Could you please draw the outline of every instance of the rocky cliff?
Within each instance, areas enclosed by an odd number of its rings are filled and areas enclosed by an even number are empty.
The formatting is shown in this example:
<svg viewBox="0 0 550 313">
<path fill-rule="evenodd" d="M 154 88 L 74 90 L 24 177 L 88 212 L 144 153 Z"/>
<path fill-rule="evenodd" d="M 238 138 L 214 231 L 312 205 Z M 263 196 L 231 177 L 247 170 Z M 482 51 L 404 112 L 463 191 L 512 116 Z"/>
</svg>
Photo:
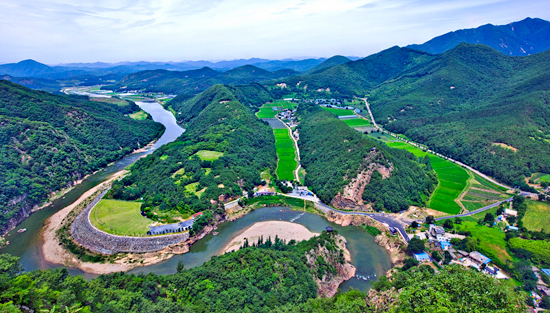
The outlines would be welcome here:
<svg viewBox="0 0 550 313">
<path fill-rule="evenodd" d="M 350 254 L 345 246 L 346 242 L 345 238 L 339 235 L 335 235 L 334 239 L 336 247 L 328 245 L 318 246 L 306 253 L 307 264 L 311 271 L 314 279 L 318 287 L 318 296 L 323 297 L 331 297 L 336 294 L 341 283 L 355 276 L 356 268 L 350 263 L 351 259 Z"/>
</svg>

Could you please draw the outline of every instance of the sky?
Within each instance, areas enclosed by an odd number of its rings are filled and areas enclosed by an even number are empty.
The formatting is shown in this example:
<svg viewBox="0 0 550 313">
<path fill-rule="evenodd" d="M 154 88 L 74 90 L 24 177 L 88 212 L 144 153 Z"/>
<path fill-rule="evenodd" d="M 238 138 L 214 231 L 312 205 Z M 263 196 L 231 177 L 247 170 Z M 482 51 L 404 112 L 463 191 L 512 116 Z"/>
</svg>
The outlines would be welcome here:
<svg viewBox="0 0 550 313">
<path fill-rule="evenodd" d="M 477 27 L 484 24 L 504 25 L 530 16 L 550 20 L 550 0 L 434 0 L 430 1 L 406 0 L 344 0 L 340 1 L 320 0 L 143 0 L 0 0 L 0 64 L 32 59 L 48 64 L 79 62 L 94 62 L 145 61 L 228 60 L 254 57 L 272 59 L 323 57 L 339 55 L 364 57 L 395 45 L 403 46 L 427 41 L 436 36 L 459 29 Z"/>
</svg>

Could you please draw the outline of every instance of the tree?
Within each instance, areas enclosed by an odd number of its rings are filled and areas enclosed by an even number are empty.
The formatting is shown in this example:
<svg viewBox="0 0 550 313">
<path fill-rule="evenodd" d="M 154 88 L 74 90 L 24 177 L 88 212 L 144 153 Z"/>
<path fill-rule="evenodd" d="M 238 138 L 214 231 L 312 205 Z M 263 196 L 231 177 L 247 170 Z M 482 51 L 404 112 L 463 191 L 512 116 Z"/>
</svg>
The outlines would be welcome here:
<svg viewBox="0 0 550 313">
<path fill-rule="evenodd" d="M 451 219 L 446 219 L 443 225 L 443 227 L 446 229 L 450 229 L 454 228 L 454 225 Z"/>
<path fill-rule="evenodd" d="M 434 251 L 432 254 L 432 258 L 437 262 L 440 262 L 442 260 L 442 256 L 441 255 L 438 251 Z"/>
<path fill-rule="evenodd" d="M 428 215 L 426 218 L 426 224 L 435 224 L 435 219 L 433 215 Z"/>
<path fill-rule="evenodd" d="M 456 224 L 460 224 L 462 223 L 462 219 L 459 217 L 455 217 L 454 222 Z"/>
<path fill-rule="evenodd" d="M 418 225 L 417 221 L 413 221 L 411 225 L 412 228 L 415 229 L 419 227 L 419 223 Z"/>
<path fill-rule="evenodd" d="M 410 240 L 408 244 L 407 251 L 411 252 L 412 253 L 418 253 L 423 251 L 425 247 L 425 242 L 415 237 Z"/>
<path fill-rule="evenodd" d="M 544 309 L 550 309 L 550 297 L 546 296 L 543 296 L 540 303 L 540 307 Z"/>
<path fill-rule="evenodd" d="M 404 260 L 404 264 L 402 268 L 402 270 L 406 271 L 407 270 L 413 267 L 415 267 L 419 265 L 419 261 L 414 258 L 408 258 Z"/>
<path fill-rule="evenodd" d="M 491 223 L 493 223 L 495 218 L 493 214 L 491 213 L 486 213 L 484 218 L 484 222 Z"/>
<path fill-rule="evenodd" d="M 183 272 L 185 268 L 185 266 L 183 262 L 184 261 L 179 260 L 181 261 L 178 261 L 176 269 L 176 272 L 179 273 Z"/>
<path fill-rule="evenodd" d="M 504 207 L 501 205 L 500 205 L 497 210 L 496 213 L 497 217 L 499 215 L 502 215 L 504 212 Z"/>
</svg>

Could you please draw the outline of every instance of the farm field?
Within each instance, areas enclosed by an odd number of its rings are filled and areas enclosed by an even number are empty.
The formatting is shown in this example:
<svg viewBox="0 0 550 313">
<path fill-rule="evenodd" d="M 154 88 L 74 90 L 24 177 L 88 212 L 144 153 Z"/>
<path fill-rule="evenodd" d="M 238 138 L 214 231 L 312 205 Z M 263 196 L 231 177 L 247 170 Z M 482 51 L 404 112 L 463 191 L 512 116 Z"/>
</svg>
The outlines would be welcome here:
<svg viewBox="0 0 550 313">
<path fill-rule="evenodd" d="M 352 119 L 345 119 L 343 120 L 348 126 L 353 127 L 360 127 L 371 126 L 370 122 L 361 118 L 354 118 Z"/>
<path fill-rule="evenodd" d="M 278 100 L 273 102 L 264 104 L 256 114 L 257 117 L 261 119 L 264 118 L 274 118 L 279 111 L 276 111 L 272 109 L 275 107 L 280 109 L 278 110 L 285 109 L 291 109 L 296 108 L 297 104 L 287 101 L 282 100 Z"/>
<path fill-rule="evenodd" d="M 201 160 L 206 161 L 213 161 L 219 159 L 225 153 L 215 151 L 205 150 L 201 150 L 196 153 L 196 154 Z"/>
<path fill-rule="evenodd" d="M 396 140 L 392 137 L 384 133 L 380 132 L 372 132 L 367 135 L 373 138 L 377 139 L 386 143 L 395 141 Z"/>
<path fill-rule="evenodd" d="M 333 108 L 321 107 L 321 108 L 334 114 L 338 116 L 344 116 L 355 115 L 354 111 L 352 110 L 339 109 Z"/>
<path fill-rule="evenodd" d="M 293 141 L 290 137 L 289 130 L 285 128 L 283 129 L 273 129 L 276 141 L 276 150 L 278 157 L 278 161 L 276 173 L 279 180 L 286 180 L 291 181 L 295 179 L 293 173 L 297 166 L 296 156 L 296 152 Z"/>
<path fill-rule="evenodd" d="M 533 174 L 530 179 L 531 179 L 537 184 L 542 182 L 543 181 L 550 182 L 550 174 L 542 173 L 538 172 Z"/>
<path fill-rule="evenodd" d="M 539 231 L 542 229 L 546 232 L 550 232 L 550 205 L 546 202 L 542 202 L 530 200 L 526 200 L 527 210 L 522 220 L 524 225 L 528 230 L 533 231 Z"/>
<path fill-rule="evenodd" d="M 276 116 L 277 112 L 278 111 L 273 110 L 272 107 L 261 107 L 259 111 L 256 114 L 257 117 L 261 119 L 264 118 L 273 118 Z"/>
<path fill-rule="evenodd" d="M 141 110 L 141 111 L 134 113 L 130 114 L 129 117 L 135 120 L 143 120 L 147 119 L 148 115 L 145 111 Z"/>
<path fill-rule="evenodd" d="M 137 202 L 123 201 L 103 199 L 94 207 L 90 214 L 90 220 L 93 226 L 103 231 L 113 234 L 123 236 L 141 236 L 146 234 L 148 230 L 147 226 L 151 224 L 152 221 L 141 215 L 140 210 L 141 203 Z"/>
<path fill-rule="evenodd" d="M 479 244 L 481 248 L 490 252 L 499 258 L 503 263 L 507 260 L 512 260 L 512 258 L 508 252 L 506 247 L 507 243 L 505 239 L 505 233 L 496 227 L 490 227 L 478 225 L 476 222 L 463 221 L 461 224 L 454 224 L 457 230 L 469 231 L 472 233 L 472 237 L 480 240 L 480 244 Z"/>
<path fill-rule="evenodd" d="M 438 175 L 439 184 L 432 196 L 429 205 L 431 209 L 451 214 L 455 214 L 460 212 L 461 208 L 454 200 L 458 198 L 462 192 L 467 186 L 467 182 L 470 177 L 467 171 L 463 169 L 459 166 L 451 162 L 425 152 L 418 148 L 403 142 L 398 141 L 394 142 L 388 142 L 387 145 L 395 148 L 404 149 L 412 153 L 418 157 L 423 157 L 428 154 L 433 168 Z"/>
</svg>

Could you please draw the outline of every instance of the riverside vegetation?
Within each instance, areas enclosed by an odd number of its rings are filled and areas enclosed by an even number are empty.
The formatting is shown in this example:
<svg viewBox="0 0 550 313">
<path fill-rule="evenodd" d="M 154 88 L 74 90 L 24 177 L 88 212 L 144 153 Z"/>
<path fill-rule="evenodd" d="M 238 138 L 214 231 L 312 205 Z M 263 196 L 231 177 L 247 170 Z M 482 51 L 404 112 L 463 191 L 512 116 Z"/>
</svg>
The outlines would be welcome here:
<svg viewBox="0 0 550 313">
<path fill-rule="evenodd" d="M 74 182 L 118 159 L 134 150 L 146 145 L 162 133 L 163 126 L 150 120 L 136 121 L 123 115 L 140 109 L 133 103 L 122 106 L 114 104 L 87 101 L 84 97 L 59 96 L 40 91 L 36 91 L 5 81 L 0 81 L 0 208 L 3 213 L 0 217 L 0 233 L 4 233 L 28 216 L 33 208 L 46 201 L 51 194 L 65 188 L 72 186 Z"/>
<path fill-rule="evenodd" d="M 262 181 L 260 173 L 265 170 L 274 172 L 276 164 L 275 139 L 271 128 L 255 117 L 251 110 L 238 101 L 230 88 L 218 84 L 202 93 L 187 103 L 192 106 L 196 117 L 190 121 L 186 132 L 174 142 L 162 147 L 147 157 L 136 162 L 130 169 L 130 175 L 115 183 L 107 197 L 124 200 L 140 200 L 142 209 L 150 219 L 165 221 L 175 215 L 185 218 L 197 212 L 213 210 L 217 211 L 218 203 L 241 196 L 243 191 L 252 192 L 255 185 L 259 185 Z M 204 153 L 209 151 L 217 157 L 204 159 Z M 222 206 L 219 213 L 223 214 Z"/>
</svg>

